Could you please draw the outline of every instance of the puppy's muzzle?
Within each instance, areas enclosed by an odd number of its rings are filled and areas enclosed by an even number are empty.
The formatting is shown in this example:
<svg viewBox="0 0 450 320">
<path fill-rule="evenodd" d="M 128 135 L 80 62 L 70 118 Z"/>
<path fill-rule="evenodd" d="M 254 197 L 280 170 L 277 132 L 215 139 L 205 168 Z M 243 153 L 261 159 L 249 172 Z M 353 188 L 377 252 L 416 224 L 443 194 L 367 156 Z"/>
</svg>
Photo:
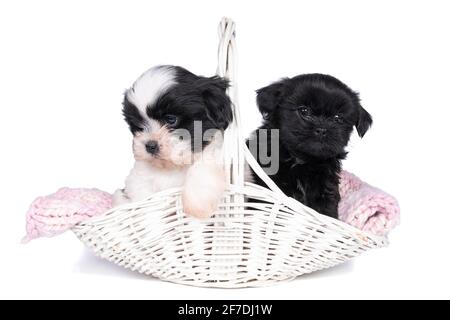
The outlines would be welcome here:
<svg viewBox="0 0 450 320">
<path fill-rule="evenodd" d="M 160 149 L 159 146 L 158 142 L 154 140 L 149 140 L 145 145 L 146 151 L 150 154 L 154 155 L 158 154 Z"/>
</svg>

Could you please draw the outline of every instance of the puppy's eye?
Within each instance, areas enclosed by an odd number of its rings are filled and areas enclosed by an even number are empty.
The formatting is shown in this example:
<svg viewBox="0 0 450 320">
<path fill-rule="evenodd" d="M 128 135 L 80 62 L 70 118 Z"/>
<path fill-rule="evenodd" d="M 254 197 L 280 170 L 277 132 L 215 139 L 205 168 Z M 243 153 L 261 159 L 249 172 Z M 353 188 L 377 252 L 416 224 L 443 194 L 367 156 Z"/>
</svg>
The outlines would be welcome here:
<svg viewBox="0 0 450 320">
<path fill-rule="evenodd" d="M 343 121 L 343 119 L 341 115 L 337 114 L 335 116 L 334 114 L 333 120 L 338 123 L 342 123 Z"/>
<path fill-rule="evenodd" d="M 174 115 L 170 114 L 168 114 L 164 116 L 164 120 L 168 126 L 174 127 L 175 126 L 178 124 L 178 117 Z"/>
<path fill-rule="evenodd" d="M 310 116 L 310 109 L 308 107 L 304 106 L 299 106 L 298 109 L 299 113 L 304 117 L 306 117 Z"/>
</svg>

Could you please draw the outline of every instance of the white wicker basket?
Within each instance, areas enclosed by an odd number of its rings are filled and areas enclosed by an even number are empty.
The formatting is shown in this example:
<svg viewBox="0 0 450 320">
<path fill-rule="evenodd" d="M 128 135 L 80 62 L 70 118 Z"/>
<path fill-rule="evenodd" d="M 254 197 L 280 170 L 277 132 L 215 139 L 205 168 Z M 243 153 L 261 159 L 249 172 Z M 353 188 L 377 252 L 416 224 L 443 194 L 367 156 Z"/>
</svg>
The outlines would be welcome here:
<svg viewBox="0 0 450 320">
<path fill-rule="evenodd" d="M 219 25 L 218 75 L 227 77 L 232 85 L 228 90 L 234 109 L 234 121 L 225 132 L 225 157 L 229 180 L 229 186 L 219 210 L 209 220 L 198 220 L 188 217 L 183 213 L 180 198 L 180 189 L 170 189 L 153 195 L 147 200 L 117 207 L 98 217 L 92 218 L 77 225 L 73 229 L 76 235 L 99 256 L 124 267 L 168 281 L 196 286 L 229 288 L 259 286 L 294 278 L 303 274 L 334 266 L 357 256 L 368 249 L 387 245 L 387 239 L 364 232 L 344 223 L 320 214 L 283 194 L 258 165 L 246 146 L 240 129 L 241 121 L 238 104 L 234 69 L 236 52 L 234 22 L 224 18 Z M 269 187 L 269 189 L 244 182 L 244 168 L 245 160 Z"/>
</svg>

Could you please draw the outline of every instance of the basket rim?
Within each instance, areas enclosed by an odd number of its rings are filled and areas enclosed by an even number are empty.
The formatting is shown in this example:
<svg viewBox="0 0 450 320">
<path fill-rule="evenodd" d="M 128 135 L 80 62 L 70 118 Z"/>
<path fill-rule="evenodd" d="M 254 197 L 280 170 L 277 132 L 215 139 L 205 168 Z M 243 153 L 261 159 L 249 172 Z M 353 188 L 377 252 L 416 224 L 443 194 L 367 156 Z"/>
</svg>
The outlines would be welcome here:
<svg viewBox="0 0 450 320">
<path fill-rule="evenodd" d="M 155 193 L 143 200 L 123 204 L 109 209 L 100 215 L 91 217 L 85 220 L 81 221 L 74 225 L 73 229 L 83 228 L 89 225 L 93 225 L 109 218 L 108 216 L 117 211 L 130 210 L 134 209 L 137 207 L 144 207 L 155 198 L 167 197 L 173 199 L 174 194 L 178 199 L 183 188 L 179 187 L 167 189 Z M 363 238 L 369 238 L 382 245 L 386 245 L 389 243 L 387 235 L 381 236 L 357 228 L 341 220 L 326 216 L 309 207 L 306 206 L 294 198 L 285 196 L 291 204 L 282 201 L 286 199 L 280 199 L 283 205 L 294 211 L 298 211 L 291 208 L 292 204 L 299 205 L 307 209 L 314 218 L 327 224 L 335 224 L 345 229 L 354 234 L 358 234 Z M 223 198 L 230 194 L 235 194 L 237 193 L 245 195 L 248 188 L 261 189 L 265 192 L 270 194 L 275 198 L 277 198 L 277 193 L 271 189 L 249 182 L 245 182 L 243 187 L 236 184 L 230 184 L 228 185 Z M 209 220 L 213 220 L 217 213 L 222 214 L 226 212 L 215 212 L 210 218 L 201 220 L 202 223 L 208 223 Z M 187 215 L 183 211 L 185 219 L 192 220 L 196 219 Z"/>
</svg>

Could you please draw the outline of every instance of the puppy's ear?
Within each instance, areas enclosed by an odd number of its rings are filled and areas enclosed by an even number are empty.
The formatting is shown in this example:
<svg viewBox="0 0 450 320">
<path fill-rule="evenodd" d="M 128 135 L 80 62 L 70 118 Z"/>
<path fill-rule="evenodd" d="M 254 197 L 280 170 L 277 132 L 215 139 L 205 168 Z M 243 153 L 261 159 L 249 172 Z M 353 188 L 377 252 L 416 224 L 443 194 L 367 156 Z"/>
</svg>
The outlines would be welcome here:
<svg viewBox="0 0 450 320">
<path fill-rule="evenodd" d="M 277 82 L 263 88 L 256 90 L 257 96 L 257 103 L 259 110 L 263 116 L 264 119 L 268 119 L 271 115 L 277 108 L 282 101 L 285 89 L 285 85 L 286 79 Z"/>
<path fill-rule="evenodd" d="M 216 124 L 219 129 L 224 130 L 228 127 L 233 118 L 231 106 L 231 102 L 227 94 L 226 95 L 226 90 L 229 86 L 228 81 L 222 78 L 216 76 L 209 78 L 204 78 L 202 82 L 201 89 L 201 94 L 207 108 L 207 114 L 210 119 Z"/>
<path fill-rule="evenodd" d="M 372 124 L 372 118 L 370 114 L 358 103 L 358 110 L 359 114 L 358 119 L 356 124 L 356 128 L 359 135 L 362 138 L 368 130 Z"/>
</svg>

